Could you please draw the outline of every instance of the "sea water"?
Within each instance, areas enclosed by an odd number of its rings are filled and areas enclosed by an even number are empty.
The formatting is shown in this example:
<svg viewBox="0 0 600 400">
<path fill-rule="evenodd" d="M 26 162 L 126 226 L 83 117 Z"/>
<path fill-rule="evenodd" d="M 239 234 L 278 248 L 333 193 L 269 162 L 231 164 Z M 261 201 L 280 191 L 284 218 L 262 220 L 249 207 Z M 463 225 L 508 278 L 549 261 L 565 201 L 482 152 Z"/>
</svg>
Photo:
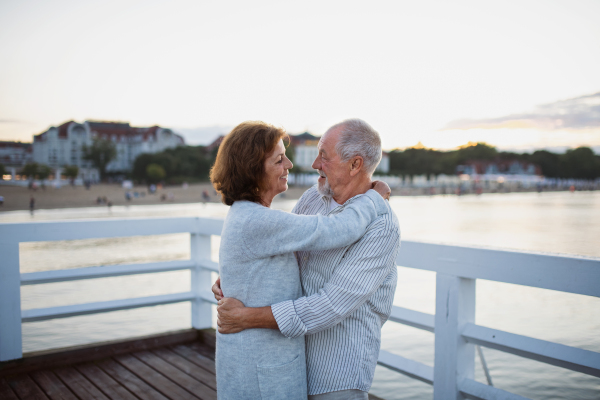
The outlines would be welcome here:
<svg viewBox="0 0 600 400">
<path fill-rule="evenodd" d="M 600 193 L 594 192 L 487 194 L 476 196 L 393 197 L 390 202 L 400 221 L 402 239 L 503 249 L 600 257 Z M 600 352 L 600 299 L 596 298 L 514 285 L 477 280 L 477 324 L 589 350 Z M 23 324 L 23 346 L 25 352 L 138 336 L 190 327 L 190 304 L 184 303 Z M 31 243 L 20 244 L 21 272 L 28 272 L 102 265 L 138 263 L 190 258 L 189 234 Z M 163 273 L 27 286 L 21 288 L 22 308 L 27 309 L 189 291 L 190 279 L 189 270 Z M 600 379 L 485 348 L 483 352 L 495 386 L 534 399 L 600 399 Z M 132 206 L 51 210 L 37 210 L 33 217 L 27 212 L 0 212 L 0 223 L 87 218 L 163 217 L 192 216 L 224 218 L 229 207 L 218 204 Z M 431 333 L 389 322 L 382 329 L 382 348 L 411 359 L 433 366 L 435 337 Z M 435 312 L 435 273 L 399 267 L 399 279 L 394 304 L 430 314 Z M 432 386 L 378 366 L 371 392 L 385 399 L 432 399 Z M 275 201 L 272 207 L 290 211 L 296 201 Z M 476 380 L 486 383 L 478 355 L 476 361 Z M 219 236 L 212 239 L 213 259 L 218 260 Z"/>
</svg>

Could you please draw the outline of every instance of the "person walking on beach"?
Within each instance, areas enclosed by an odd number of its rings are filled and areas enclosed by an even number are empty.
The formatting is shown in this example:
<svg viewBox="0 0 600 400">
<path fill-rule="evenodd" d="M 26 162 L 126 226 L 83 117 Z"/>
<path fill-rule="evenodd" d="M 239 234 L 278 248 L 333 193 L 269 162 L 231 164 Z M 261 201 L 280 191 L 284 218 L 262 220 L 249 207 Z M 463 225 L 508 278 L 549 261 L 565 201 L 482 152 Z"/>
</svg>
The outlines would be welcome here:
<svg viewBox="0 0 600 400">
<path fill-rule="evenodd" d="M 31 215 L 33 215 L 34 211 L 35 204 L 35 200 L 33 196 L 30 196 L 29 207 Z"/>
<path fill-rule="evenodd" d="M 296 252 L 304 297 L 275 303 L 270 306 L 252 308 L 233 298 L 223 296 L 218 279 L 212 289 L 218 301 L 218 330 L 222 335 L 254 328 L 267 328 L 277 330 L 290 339 L 305 336 L 308 389 L 308 398 L 313 400 L 340 399 L 367 399 L 380 349 L 381 328 L 390 316 L 397 280 L 396 259 L 400 244 L 400 233 L 397 218 L 386 201 L 386 211 L 380 214 L 356 243 L 331 250 L 307 249 Z M 355 197 L 364 193 L 371 187 L 371 177 L 381 158 L 381 143 L 378 133 L 362 120 L 346 120 L 330 128 L 319 141 L 319 153 L 312 166 L 319 174 L 318 184 L 305 192 L 291 212 L 302 215 L 334 215 L 344 211 Z"/>
</svg>

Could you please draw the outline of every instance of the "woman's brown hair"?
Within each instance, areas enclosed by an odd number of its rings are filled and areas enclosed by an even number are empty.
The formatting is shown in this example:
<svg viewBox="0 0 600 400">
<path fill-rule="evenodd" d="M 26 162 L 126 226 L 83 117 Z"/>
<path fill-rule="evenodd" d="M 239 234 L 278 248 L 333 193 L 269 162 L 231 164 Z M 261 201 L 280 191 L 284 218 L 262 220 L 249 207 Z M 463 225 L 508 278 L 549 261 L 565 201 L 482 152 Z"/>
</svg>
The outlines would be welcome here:
<svg viewBox="0 0 600 400">
<path fill-rule="evenodd" d="M 274 149 L 280 139 L 288 137 L 284 130 L 260 121 L 247 121 L 236 126 L 224 139 L 220 145 L 215 162 L 210 173 L 210 179 L 216 189 L 221 195 L 223 203 L 230 206 L 237 200 L 246 200 L 254 202 L 260 202 L 260 194 L 267 189 L 265 179 L 264 163 L 267 157 Z"/>
</svg>

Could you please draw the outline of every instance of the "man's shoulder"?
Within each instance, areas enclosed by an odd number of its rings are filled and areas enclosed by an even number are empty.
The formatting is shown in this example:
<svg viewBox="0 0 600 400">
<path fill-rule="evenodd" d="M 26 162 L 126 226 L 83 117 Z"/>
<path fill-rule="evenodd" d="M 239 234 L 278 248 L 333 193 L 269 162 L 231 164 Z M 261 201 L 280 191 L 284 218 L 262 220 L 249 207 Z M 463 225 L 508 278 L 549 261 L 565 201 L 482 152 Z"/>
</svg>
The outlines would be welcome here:
<svg viewBox="0 0 600 400">
<path fill-rule="evenodd" d="M 308 214 L 312 215 L 317 213 L 315 208 L 322 204 L 321 200 L 322 196 L 317 189 L 317 185 L 314 185 L 304 192 L 298 201 L 292 212 L 299 214 Z"/>
<path fill-rule="evenodd" d="M 386 212 L 381 214 L 370 224 L 365 233 L 365 236 L 369 236 L 373 235 L 381 237 L 393 237 L 397 236 L 399 241 L 400 235 L 400 227 L 398 219 L 395 213 L 391 207 L 388 201 L 385 201 L 387 210 Z"/>
</svg>

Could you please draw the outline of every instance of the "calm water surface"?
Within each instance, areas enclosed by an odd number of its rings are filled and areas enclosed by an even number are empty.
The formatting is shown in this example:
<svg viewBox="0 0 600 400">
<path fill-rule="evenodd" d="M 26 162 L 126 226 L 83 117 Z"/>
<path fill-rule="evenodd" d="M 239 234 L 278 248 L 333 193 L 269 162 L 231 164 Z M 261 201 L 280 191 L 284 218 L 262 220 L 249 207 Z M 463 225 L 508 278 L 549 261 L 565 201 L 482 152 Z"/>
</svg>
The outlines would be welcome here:
<svg viewBox="0 0 600 400">
<path fill-rule="evenodd" d="M 579 192 L 575 193 L 513 194 L 491 194 L 479 196 L 397 197 L 390 200 L 400 222 L 403 239 L 504 249 L 600 257 L 600 193 Z M 600 352 L 600 299 L 480 280 L 477 284 L 477 324 Z M 28 272 L 113 264 L 123 264 L 189 258 L 189 234 L 33 243 L 21 244 L 21 272 Z M 190 327 L 190 304 L 177 304 L 97 315 L 23 324 L 24 352 L 148 334 Z M 189 272 L 179 271 L 159 274 L 29 286 L 22 287 L 22 308 L 27 309 L 189 291 Z M 483 349 L 495 386 L 534 399 L 600 399 L 600 379 L 535 362 L 488 349 Z M 0 223 L 87 218 L 200 216 L 224 218 L 229 208 L 218 204 L 170 205 L 115 207 L 111 210 L 96 208 L 39 211 L 32 217 L 26 212 L 0 212 Z M 400 267 L 398 287 L 394 304 L 432 314 L 435 310 L 435 273 Z M 382 348 L 433 366 L 433 334 L 392 323 L 386 323 L 382 333 Z M 377 366 L 372 393 L 387 399 L 432 399 L 432 387 Z M 274 202 L 275 209 L 291 210 L 295 201 Z M 213 237 L 213 258 L 218 259 L 219 237 Z M 477 358 L 476 380 L 486 383 Z"/>
</svg>

